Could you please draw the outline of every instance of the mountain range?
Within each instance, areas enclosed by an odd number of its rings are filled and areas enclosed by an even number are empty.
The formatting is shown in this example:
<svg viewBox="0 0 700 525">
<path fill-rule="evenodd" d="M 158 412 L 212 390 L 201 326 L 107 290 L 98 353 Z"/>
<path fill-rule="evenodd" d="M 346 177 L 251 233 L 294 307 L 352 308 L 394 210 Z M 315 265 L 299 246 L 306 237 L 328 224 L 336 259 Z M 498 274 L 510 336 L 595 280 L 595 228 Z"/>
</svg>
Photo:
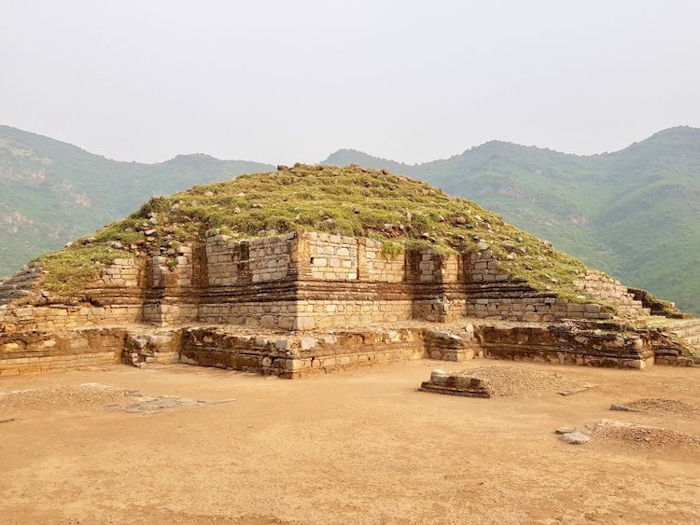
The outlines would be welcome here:
<svg viewBox="0 0 700 525">
<path fill-rule="evenodd" d="M 685 127 L 669 128 L 617 152 L 581 156 L 494 140 L 449 158 L 411 165 L 376 157 L 355 150 L 341 149 L 322 162 L 341 166 L 353 164 L 386 169 L 428 181 L 454 195 L 468 198 L 502 214 L 506 220 L 553 242 L 555 246 L 623 280 L 674 301 L 683 309 L 700 315 L 700 129 Z M 225 180 L 242 173 L 273 170 L 270 164 L 233 160 L 220 160 L 204 154 L 180 155 L 163 163 L 147 164 L 111 160 L 69 144 L 6 126 L 0 128 L 0 275 L 12 273 L 26 261 L 137 209 L 150 195 L 171 193 L 196 184 Z"/>
</svg>

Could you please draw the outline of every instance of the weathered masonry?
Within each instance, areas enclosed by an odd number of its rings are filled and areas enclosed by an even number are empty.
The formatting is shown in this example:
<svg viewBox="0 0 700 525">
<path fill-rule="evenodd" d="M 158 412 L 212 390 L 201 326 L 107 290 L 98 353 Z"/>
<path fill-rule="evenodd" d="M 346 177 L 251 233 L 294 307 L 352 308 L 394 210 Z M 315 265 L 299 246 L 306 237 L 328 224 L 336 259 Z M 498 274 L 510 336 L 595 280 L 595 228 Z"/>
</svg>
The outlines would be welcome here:
<svg viewBox="0 0 700 525">
<path fill-rule="evenodd" d="M 649 310 L 618 282 L 594 272 L 581 273 L 578 286 L 599 302 L 573 303 L 553 293 L 538 291 L 503 271 L 486 244 L 466 254 L 442 253 L 426 247 L 392 256 L 384 254 L 380 241 L 311 232 L 238 240 L 211 230 L 203 242 L 180 246 L 175 257 L 119 259 L 101 272 L 100 278 L 87 286 L 80 299 L 67 304 L 30 288 L 42 272 L 36 266 L 0 284 L 0 372 L 63 367 L 118 361 L 169 360 L 254 370 L 294 377 L 310 372 L 424 356 L 459 360 L 480 352 L 491 357 L 533 359 L 566 363 L 642 368 L 654 362 L 655 349 L 664 348 L 666 361 L 677 362 L 683 352 L 668 342 L 658 345 L 658 338 L 616 336 L 609 305 L 615 306 L 619 315 L 634 318 L 648 316 Z M 416 320 L 457 326 L 469 319 L 479 320 L 477 334 L 458 335 L 467 345 L 432 334 L 437 330 L 397 331 L 398 335 L 367 335 L 367 325 L 381 325 L 386 329 Z M 234 333 L 236 327 L 290 335 L 281 343 L 259 344 L 256 338 Z M 602 332 L 579 336 L 570 323 L 598 323 Z M 521 328 L 489 328 L 488 321 L 521 322 Z M 151 350 L 134 344 L 139 333 L 148 334 Z M 314 344 L 293 334 L 313 331 Z M 154 330 L 169 328 L 167 337 L 155 336 Z"/>
<path fill-rule="evenodd" d="M 194 323 L 239 325 L 288 330 L 321 329 L 416 319 L 444 323 L 467 317 L 521 321 L 549 322 L 561 319 L 606 319 L 611 316 L 596 303 L 572 303 L 551 293 L 539 292 L 501 271 L 488 248 L 463 255 L 438 253 L 429 249 L 391 256 L 383 255 L 381 243 L 372 239 L 347 237 L 318 233 L 305 233 L 238 241 L 211 231 L 204 244 L 180 247 L 176 258 L 153 257 L 144 262 L 134 259 L 119 259 L 103 271 L 100 279 L 85 289 L 87 301 L 76 305 L 41 304 L 9 309 L 0 318 L 4 324 L 19 328 L 46 328 L 123 323 L 145 323 L 160 326 Z M 626 312 L 636 315 L 648 314 L 640 302 L 633 299 L 624 286 L 598 274 L 581 275 L 582 288 L 603 301 L 623 306 Z"/>
</svg>

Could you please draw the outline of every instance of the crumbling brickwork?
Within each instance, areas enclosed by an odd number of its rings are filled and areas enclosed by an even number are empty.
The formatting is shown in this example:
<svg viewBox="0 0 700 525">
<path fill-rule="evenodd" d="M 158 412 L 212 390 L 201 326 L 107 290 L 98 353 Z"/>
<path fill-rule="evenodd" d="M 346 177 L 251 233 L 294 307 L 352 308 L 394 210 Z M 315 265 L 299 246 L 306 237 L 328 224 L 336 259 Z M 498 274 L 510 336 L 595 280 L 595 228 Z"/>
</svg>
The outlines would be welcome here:
<svg viewBox="0 0 700 525">
<path fill-rule="evenodd" d="M 112 365 L 117 362 L 123 343 L 125 330 L 114 328 L 86 328 L 71 330 L 61 330 L 50 332 L 42 332 L 34 331 L 0 335 L 0 376 L 19 375 L 94 366 Z"/>
<path fill-rule="evenodd" d="M 617 311 L 618 315 L 629 317 L 637 317 L 651 314 L 649 309 L 644 307 L 641 301 L 635 299 L 634 293 L 618 281 L 611 278 L 599 272 L 593 271 L 588 271 L 581 274 L 580 278 L 575 284 L 596 299 L 615 306 Z"/>
</svg>

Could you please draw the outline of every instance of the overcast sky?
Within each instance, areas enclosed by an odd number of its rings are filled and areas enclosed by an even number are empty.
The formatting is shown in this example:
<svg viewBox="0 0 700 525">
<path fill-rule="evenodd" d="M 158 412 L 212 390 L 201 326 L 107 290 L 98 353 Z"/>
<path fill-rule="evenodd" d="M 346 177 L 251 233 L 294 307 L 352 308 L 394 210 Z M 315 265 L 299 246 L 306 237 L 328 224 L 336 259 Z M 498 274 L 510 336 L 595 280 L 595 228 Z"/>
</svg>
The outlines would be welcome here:
<svg viewBox="0 0 700 525">
<path fill-rule="evenodd" d="M 338 148 L 349 147 L 397 160 L 414 162 L 449 156 L 494 138 L 578 153 L 592 153 L 618 149 L 667 127 L 683 124 L 700 127 L 700 0 L 438 1 L 290 1 L 127 1 L 0 1 L 0 122 L 69 142 L 119 160 L 162 161 L 180 153 L 204 152 L 219 157 L 290 163 L 297 161 L 317 162 Z"/>
</svg>

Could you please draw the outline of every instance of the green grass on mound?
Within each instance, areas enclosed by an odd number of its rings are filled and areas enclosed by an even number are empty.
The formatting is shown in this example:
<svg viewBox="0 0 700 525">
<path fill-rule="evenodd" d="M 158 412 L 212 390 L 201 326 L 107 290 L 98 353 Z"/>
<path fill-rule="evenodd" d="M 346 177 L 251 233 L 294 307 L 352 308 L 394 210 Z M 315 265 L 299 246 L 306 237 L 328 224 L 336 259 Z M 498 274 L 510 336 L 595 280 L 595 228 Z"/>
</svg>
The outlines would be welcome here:
<svg viewBox="0 0 700 525">
<path fill-rule="evenodd" d="M 49 290 L 69 294 L 80 290 L 98 274 L 99 270 L 110 264 L 117 258 L 128 258 L 133 257 L 133 253 L 123 250 L 117 250 L 100 243 L 95 245 L 82 245 L 47 254 L 38 259 L 48 272 L 43 281 L 43 286 Z"/>
<path fill-rule="evenodd" d="M 80 239 L 64 250 L 40 258 L 48 272 L 45 284 L 47 288 L 68 293 L 77 291 L 89 276 L 115 258 L 131 256 L 138 252 L 157 253 L 180 243 L 202 238 L 207 230 L 215 228 L 235 238 L 247 238 L 296 231 L 317 231 L 350 236 L 365 236 L 382 241 L 385 253 L 390 257 L 417 246 L 432 246 L 435 250 L 464 252 L 475 249 L 479 242 L 487 242 L 505 270 L 515 277 L 524 279 L 537 289 L 554 292 L 573 300 L 582 300 L 585 295 L 572 284 L 578 272 L 586 268 L 580 261 L 553 248 L 550 244 L 507 223 L 498 215 L 464 199 L 452 197 L 426 183 L 382 171 L 352 166 L 345 167 L 296 165 L 292 168 L 275 172 L 240 176 L 230 181 L 198 186 L 171 196 L 152 198 L 136 213 L 121 221 L 110 224 L 89 237 Z"/>
</svg>

